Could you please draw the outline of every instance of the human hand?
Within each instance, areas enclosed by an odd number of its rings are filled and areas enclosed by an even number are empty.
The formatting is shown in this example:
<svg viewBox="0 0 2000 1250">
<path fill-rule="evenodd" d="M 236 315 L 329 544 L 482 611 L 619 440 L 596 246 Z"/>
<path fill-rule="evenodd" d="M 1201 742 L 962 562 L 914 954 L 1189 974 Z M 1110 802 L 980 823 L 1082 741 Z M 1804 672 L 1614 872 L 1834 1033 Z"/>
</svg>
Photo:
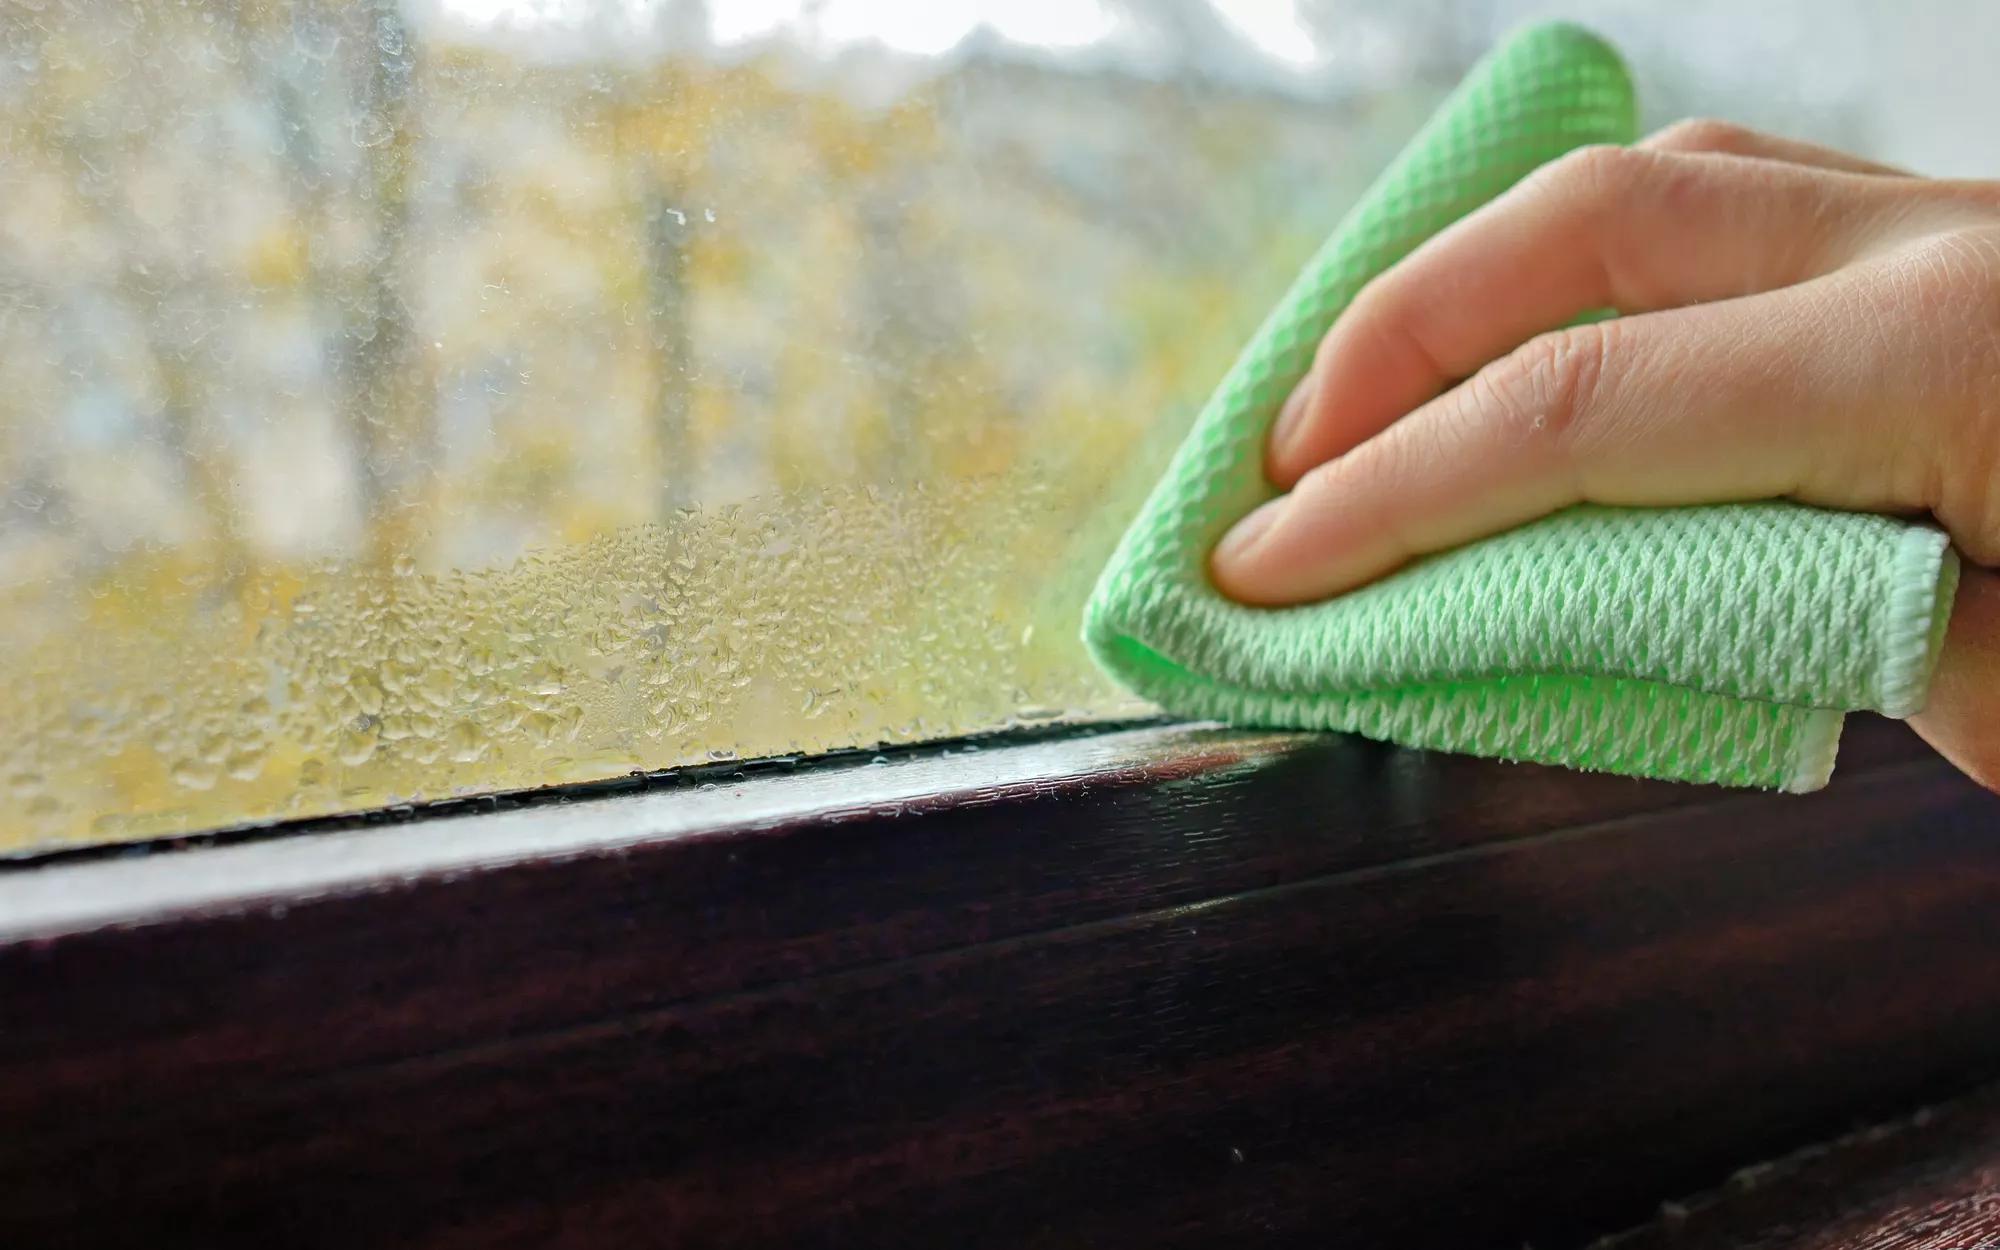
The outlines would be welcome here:
<svg viewBox="0 0 2000 1250">
<path fill-rule="evenodd" d="M 1839 153 L 1708 121 L 1674 126 L 1631 148 L 1587 147 L 1557 161 L 1438 235 L 1365 288 L 1330 331 L 1271 432 L 1265 472 L 1286 494 L 1241 520 L 1212 554 L 1211 575 L 1224 594 L 1253 605 L 1313 601 L 1370 581 L 1421 555 L 1461 545 L 1578 503 L 1669 505 L 1785 497 L 1827 507 L 1935 517 L 1967 562 L 1928 707 L 1912 722 L 1940 751 L 1984 784 L 2000 788 L 2000 577 L 1986 570 L 2000 561 L 2000 182 L 1927 180 Z M 1621 309 L 1622 318 L 1536 334 L 1601 306 Z"/>
</svg>

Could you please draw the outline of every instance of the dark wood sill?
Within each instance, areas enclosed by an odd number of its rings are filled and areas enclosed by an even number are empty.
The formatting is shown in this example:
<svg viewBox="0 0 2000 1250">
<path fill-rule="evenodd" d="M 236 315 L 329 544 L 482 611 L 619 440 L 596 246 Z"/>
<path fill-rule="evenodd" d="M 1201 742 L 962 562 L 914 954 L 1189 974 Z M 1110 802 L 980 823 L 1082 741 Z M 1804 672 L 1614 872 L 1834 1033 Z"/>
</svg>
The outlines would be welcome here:
<svg viewBox="0 0 2000 1250">
<path fill-rule="evenodd" d="M 1989 1087 L 1965 1098 L 1866 1128 L 1739 1171 L 1726 1184 L 1684 1200 L 1664 1203 L 1659 1217 L 1645 1226 L 1597 1242 L 1590 1250 L 1979 1250 L 2000 1245 L 2000 1088 Z"/>
<path fill-rule="evenodd" d="M 1162 727 L 669 792 L 0 872 L 0 1245 L 567 1246 L 1563 1246 L 1623 1226 L 1752 1162 L 2000 1074 L 2000 804 L 1935 760 L 1899 726 L 1857 719 L 1833 787 L 1803 798 L 1740 794 L 1399 751 L 1356 740 Z"/>
</svg>

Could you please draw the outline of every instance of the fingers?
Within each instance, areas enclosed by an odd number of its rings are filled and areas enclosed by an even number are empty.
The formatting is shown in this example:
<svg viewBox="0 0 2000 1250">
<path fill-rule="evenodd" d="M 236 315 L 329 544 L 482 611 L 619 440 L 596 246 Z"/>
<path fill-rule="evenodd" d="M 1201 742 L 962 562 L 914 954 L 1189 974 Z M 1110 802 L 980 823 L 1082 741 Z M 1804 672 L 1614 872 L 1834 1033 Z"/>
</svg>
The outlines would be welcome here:
<svg viewBox="0 0 2000 1250">
<path fill-rule="evenodd" d="M 1987 789 L 2000 789 L 2000 574 L 1968 565 L 1963 567 L 1947 633 L 1925 709 L 1910 720 L 1913 727 L 1947 759 Z"/>
<path fill-rule="evenodd" d="M 1573 152 L 1446 230 L 1364 289 L 1322 342 L 1314 367 L 1274 427 L 1265 467 L 1272 482 L 1287 489 L 1315 465 L 1345 451 L 1535 334 L 1607 305 L 1632 313 L 1720 300 L 1803 282 L 1845 264 L 1872 243 L 1881 221 L 1894 218 L 1893 183 L 1780 162 L 1716 155 L 1601 147 Z"/>
<path fill-rule="evenodd" d="M 1541 337 L 1347 453 L 1310 471 L 1291 493 L 1253 513 L 1217 547 L 1210 570 L 1218 589 L 1242 602 L 1272 606 L 1323 598 L 1374 579 L 1416 557 L 1454 547 L 1579 502 L 1664 505 L 1789 496 L 1839 506 L 1885 510 L 1925 505 L 1898 497 L 1873 468 L 1892 455 L 1881 443 L 1896 424 L 1865 419 L 1895 405 L 1885 393 L 1880 357 L 1893 350 L 1878 336 L 1874 350 L 1827 352 L 1828 341 L 1869 342 L 1858 328 L 1870 312 L 1842 294 L 1839 278 L 1790 291 L 1578 327 Z"/>
<path fill-rule="evenodd" d="M 1766 134 L 1741 126 L 1712 119 L 1689 119 L 1675 123 L 1647 137 L 1638 146 L 1652 150 L 1722 154 L 1778 161 L 1827 170 L 1878 176 L 1910 176 L 1907 171 L 1806 142 Z"/>
</svg>

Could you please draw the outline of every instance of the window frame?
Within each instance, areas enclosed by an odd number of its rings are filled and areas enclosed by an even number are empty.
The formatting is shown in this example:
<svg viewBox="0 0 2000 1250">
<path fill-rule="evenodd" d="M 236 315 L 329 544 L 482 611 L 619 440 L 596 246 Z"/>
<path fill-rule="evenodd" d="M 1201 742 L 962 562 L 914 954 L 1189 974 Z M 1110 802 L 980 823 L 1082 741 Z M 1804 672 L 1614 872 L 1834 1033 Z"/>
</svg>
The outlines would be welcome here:
<svg viewBox="0 0 2000 1250">
<path fill-rule="evenodd" d="M 1737 1166 L 1999 1074 L 2000 936 L 1985 919 L 2000 902 L 2000 808 L 1896 725 L 1861 717 L 1832 787 L 1803 798 L 1729 792 L 1401 750 L 1350 738 L 1155 723 L 1019 743 L 945 743 L 869 757 L 769 764 L 762 775 L 634 780 L 626 795 L 548 794 L 512 810 L 410 813 L 388 828 L 353 819 L 239 840 L 59 857 L 0 873 L 0 1162 L 0 1242 L 116 1245 L 129 1229 L 176 1229 L 202 1244 L 594 1244 L 871 1245 L 942 1236 L 967 1244 L 1291 1244 L 1341 1228 L 1359 1244 L 1564 1244 L 1639 1222 L 1659 1200 L 1711 1184 Z"/>
</svg>

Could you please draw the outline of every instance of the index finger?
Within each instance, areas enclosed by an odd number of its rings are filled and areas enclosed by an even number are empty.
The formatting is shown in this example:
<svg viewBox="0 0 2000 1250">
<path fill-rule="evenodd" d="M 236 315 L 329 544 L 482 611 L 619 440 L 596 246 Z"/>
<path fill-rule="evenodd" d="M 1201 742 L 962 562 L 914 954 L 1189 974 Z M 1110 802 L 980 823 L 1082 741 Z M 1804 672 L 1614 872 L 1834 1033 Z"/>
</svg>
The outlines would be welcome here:
<svg viewBox="0 0 2000 1250">
<path fill-rule="evenodd" d="M 1900 480 L 1880 469 L 1896 459 L 1897 423 L 1870 420 L 1914 364 L 1910 344 L 1852 333 L 1872 311 L 1832 278 L 1785 292 L 1589 325 L 1543 336 L 1354 449 L 1310 471 L 1294 490 L 1240 521 L 1213 553 L 1210 569 L 1217 588 L 1240 602 L 1274 606 L 1320 599 L 1372 580 L 1419 556 L 1453 548 L 1581 502 L 1633 505 L 1691 504 L 1784 497 L 1833 506 L 1885 511 L 1929 506 L 1925 499 L 1893 497 Z M 1857 351 L 1827 352 L 1829 335 L 1856 343 Z"/>
</svg>

